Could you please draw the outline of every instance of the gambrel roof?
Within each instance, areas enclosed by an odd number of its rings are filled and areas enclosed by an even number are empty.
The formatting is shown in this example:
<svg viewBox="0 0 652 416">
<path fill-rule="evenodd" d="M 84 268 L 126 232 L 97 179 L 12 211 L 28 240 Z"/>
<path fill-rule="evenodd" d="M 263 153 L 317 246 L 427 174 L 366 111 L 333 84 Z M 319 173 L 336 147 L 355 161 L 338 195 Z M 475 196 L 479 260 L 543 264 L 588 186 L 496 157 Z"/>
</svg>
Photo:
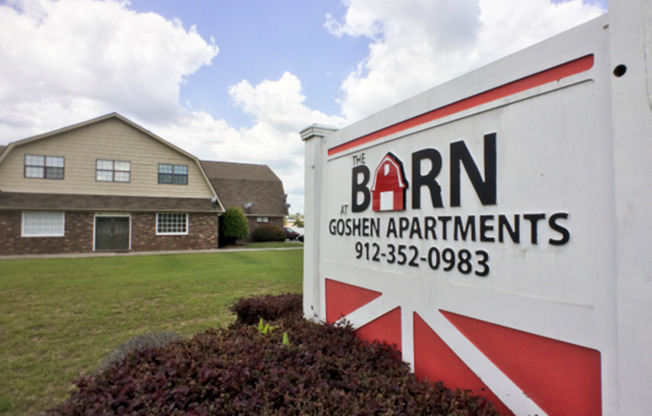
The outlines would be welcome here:
<svg viewBox="0 0 652 416">
<path fill-rule="evenodd" d="M 149 211 L 155 209 L 163 211 L 220 212 L 224 210 L 215 190 L 205 174 L 198 159 L 193 155 L 156 135 L 117 113 L 111 113 L 100 117 L 13 142 L 5 146 L 0 146 L 0 166 L 6 161 L 13 159 L 12 152 L 26 146 L 52 140 L 68 137 L 86 128 L 91 128 L 106 122 L 118 122 L 130 129 L 139 132 L 139 136 L 153 141 L 162 149 L 167 148 L 173 154 L 179 155 L 186 160 L 196 174 L 196 178 L 206 190 L 205 197 L 199 197 L 172 192 L 168 189 L 156 195 L 138 192 L 134 186 L 124 189 L 128 192 L 123 194 L 112 192 L 109 196 L 98 187 L 97 193 L 87 187 L 80 191 L 76 189 L 63 192 L 59 189 L 51 191 L 42 189 L 36 191 L 29 189 L 0 189 L 3 193 L 0 199 L 0 209 L 26 208 L 31 209 L 50 209 L 93 210 L 99 211 L 112 210 L 122 211 L 127 210 Z M 140 144 L 138 152 L 143 152 L 144 147 Z M 91 159 L 95 157 L 91 150 Z"/>
</svg>

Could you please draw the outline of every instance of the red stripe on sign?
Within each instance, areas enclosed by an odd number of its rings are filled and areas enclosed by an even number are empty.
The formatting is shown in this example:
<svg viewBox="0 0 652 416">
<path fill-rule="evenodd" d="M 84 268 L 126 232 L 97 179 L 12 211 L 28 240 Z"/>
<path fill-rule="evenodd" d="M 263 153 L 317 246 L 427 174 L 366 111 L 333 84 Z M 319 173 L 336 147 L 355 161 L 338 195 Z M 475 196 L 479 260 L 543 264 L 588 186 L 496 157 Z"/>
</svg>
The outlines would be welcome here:
<svg viewBox="0 0 652 416">
<path fill-rule="evenodd" d="M 357 286 L 352 285 L 326 278 L 325 280 L 326 308 L 326 318 L 327 322 L 332 323 L 345 316 L 375 299 L 381 296 L 381 292 L 376 291 Z"/>
<path fill-rule="evenodd" d="M 482 396 L 491 401 L 502 416 L 513 416 L 513 412 L 509 409 L 459 357 L 419 315 L 414 311 L 413 316 L 414 340 L 414 373 L 419 380 L 427 379 L 431 382 L 442 381 L 449 389 L 467 389 L 472 391 L 474 395 Z"/>
<path fill-rule="evenodd" d="M 438 108 L 357 138 L 329 149 L 328 157 L 356 147 L 405 130 L 493 101 L 580 73 L 589 70 L 594 65 L 594 56 L 591 54 L 511 82 Z"/>
<path fill-rule="evenodd" d="M 371 343 L 375 340 L 384 341 L 389 345 L 396 347 L 399 351 L 402 350 L 401 329 L 401 308 L 397 307 L 378 318 L 366 324 L 355 331 L 356 336 Z"/>
<path fill-rule="evenodd" d="M 601 354 L 597 350 L 529 333 L 445 311 L 439 311 L 529 397 L 549 416 L 563 416 L 567 415 L 586 416 L 598 416 L 602 415 L 601 402 Z"/>
</svg>

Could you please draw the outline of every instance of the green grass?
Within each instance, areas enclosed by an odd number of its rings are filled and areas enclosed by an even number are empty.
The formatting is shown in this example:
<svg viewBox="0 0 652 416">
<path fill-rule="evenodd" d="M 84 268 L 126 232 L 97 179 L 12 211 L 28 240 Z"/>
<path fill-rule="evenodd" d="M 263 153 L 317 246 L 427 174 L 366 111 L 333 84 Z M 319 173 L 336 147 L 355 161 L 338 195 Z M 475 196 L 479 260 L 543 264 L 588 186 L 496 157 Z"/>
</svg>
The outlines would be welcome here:
<svg viewBox="0 0 652 416">
<path fill-rule="evenodd" d="M 201 254 L 12 260 L 0 260 L 0 396 L 0 415 L 34 415 L 65 399 L 71 388 L 71 382 L 81 375 L 94 371 L 110 351 L 133 336 L 150 331 L 167 330 L 190 336 L 209 327 L 224 326 L 235 318 L 228 309 L 239 297 L 265 293 L 300 292 L 302 288 L 302 250 L 271 250 Z"/>
</svg>

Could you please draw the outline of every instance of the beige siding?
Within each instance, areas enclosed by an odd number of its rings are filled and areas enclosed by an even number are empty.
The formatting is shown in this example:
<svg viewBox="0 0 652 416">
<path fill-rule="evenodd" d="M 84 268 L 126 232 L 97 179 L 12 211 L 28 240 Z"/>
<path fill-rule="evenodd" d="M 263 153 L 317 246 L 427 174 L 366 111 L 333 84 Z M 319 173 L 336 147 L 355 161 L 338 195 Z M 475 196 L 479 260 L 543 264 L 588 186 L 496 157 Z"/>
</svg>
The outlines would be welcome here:
<svg viewBox="0 0 652 416">
<path fill-rule="evenodd" d="M 117 119 L 109 119 L 103 121 L 42 139 L 16 146 L 0 166 L 0 191 L 11 192 L 69 193 L 76 194 L 181 197 L 211 198 L 212 192 L 194 159 L 190 158 L 137 129 Z M 24 178 L 24 154 L 29 154 L 65 157 L 65 180 Z M 131 162 L 131 183 L 120 183 L 96 181 L 96 159 L 118 160 Z M 158 184 L 158 163 L 181 164 L 189 166 L 188 185 Z"/>
</svg>

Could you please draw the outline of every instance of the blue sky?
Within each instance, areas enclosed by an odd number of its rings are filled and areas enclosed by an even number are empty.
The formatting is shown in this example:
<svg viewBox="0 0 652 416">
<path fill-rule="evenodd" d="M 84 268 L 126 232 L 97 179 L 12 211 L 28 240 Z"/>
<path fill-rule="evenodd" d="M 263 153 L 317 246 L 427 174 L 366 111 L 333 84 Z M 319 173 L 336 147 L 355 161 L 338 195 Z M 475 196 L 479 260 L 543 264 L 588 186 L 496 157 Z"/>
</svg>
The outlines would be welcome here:
<svg viewBox="0 0 652 416">
<path fill-rule="evenodd" d="M 323 29 L 326 15 L 343 16 L 347 8 L 338 0 L 310 0 L 306 1 L 286 0 L 207 1 L 203 0 L 131 0 L 131 8 L 142 12 L 155 11 L 168 19 L 179 18 L 186 26 L 195 25 L 199 34 L 205 39 L 215 39 L 220 51 L 214 59 L 211 67 L 203 67 L 195 73 L 182 90 L 182 101 L 190 100 L 195 107 L 226 117 L 234 127 L 242 127 L 250 123 L 249 119 L 228 100 L 215 98 L 215 94 L 223 94 L 230 86 L 245 79 L 255 85 L 266 79 L 279 79 L 287 70 L 301 80 L 306 105 L 311 108 L 317 108 L 328 114 L 338 114 L 339 110 L 336 100 L 341 82 L 367 54 L 368 42 L 365 38 L 338 39 Z M 217 7 L 205 7 L 212 3 Z"/>
<path fill-rule="evenodd" d="M 202 159 L 268 164 L 284 182 L 292 212 L 303 211 L 303 146 L 297 132 L 313 123 L 345 126 L 390 105 L 604 13 L 608 8 L 605 0 L 389 0 L 0 0 L 0 145 L 115 111 Z"/>
</svg>

